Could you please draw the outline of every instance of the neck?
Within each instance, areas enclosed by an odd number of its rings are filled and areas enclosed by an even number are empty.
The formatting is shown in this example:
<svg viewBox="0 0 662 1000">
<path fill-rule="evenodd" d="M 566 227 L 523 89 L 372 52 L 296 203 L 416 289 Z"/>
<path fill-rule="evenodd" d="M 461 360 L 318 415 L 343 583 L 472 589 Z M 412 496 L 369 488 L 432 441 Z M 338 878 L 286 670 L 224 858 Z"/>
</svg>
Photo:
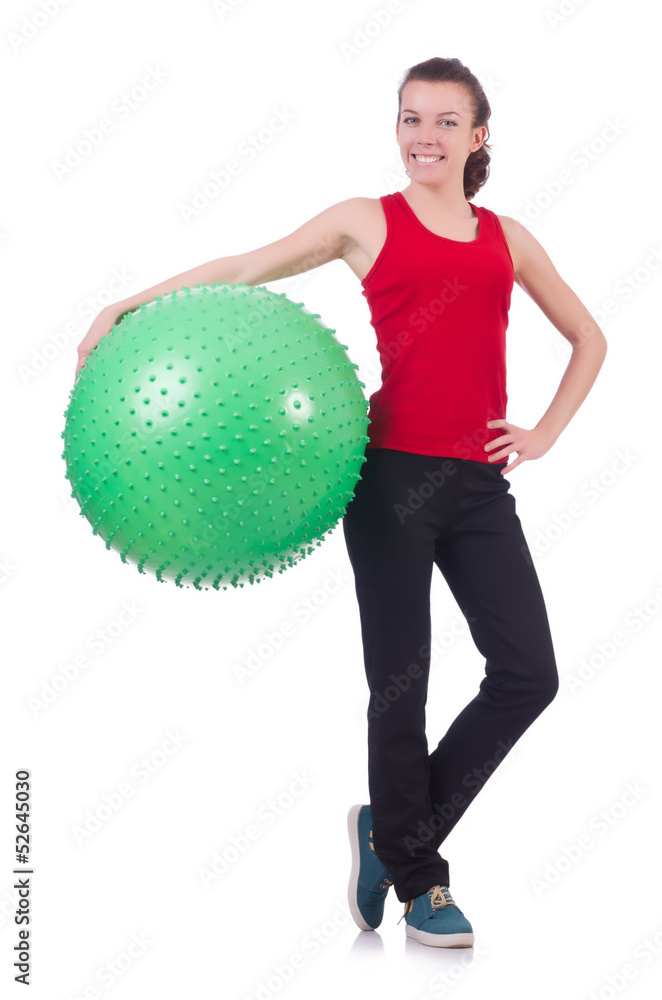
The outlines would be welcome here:
<svg viewBox="0 0 662 1000">
<path fill-rule="evenodd" d="M 412 182 L 401 192 L 410 204 L 419 208 L 424 212 L 449 218 L 454 217 L 467 218 L 474 216 L 462 189 L 449 190 L 444 186 L 433 186 Z"/>
</svg>

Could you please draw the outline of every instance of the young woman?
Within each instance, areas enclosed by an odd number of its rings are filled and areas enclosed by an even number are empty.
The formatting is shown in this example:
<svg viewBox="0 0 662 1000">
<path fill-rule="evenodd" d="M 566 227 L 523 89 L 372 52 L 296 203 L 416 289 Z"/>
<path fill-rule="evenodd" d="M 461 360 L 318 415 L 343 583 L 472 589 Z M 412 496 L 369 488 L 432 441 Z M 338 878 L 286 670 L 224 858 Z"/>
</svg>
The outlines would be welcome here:
<svg viewBox="0 0 662 1000">
<path fill-rule="evenodd" d="M 470 203 L 489 176 L 489 103 L 476 77 L 457 59 L 433 58 L 409 68 L 400 87 L 396 136 L 410 183 L 403 191 L 376 198 L 357 197 L 335 204 L 281 240 L 250 252 L 205 263 L 100 312 L 78 349 L 78 371 L 93 348 L 123 314 L 156 297 L 186 286 L 215 282 L 265 284 L 342 258 L 360 281 L 369 306 L 382 366 L 382 385 L 371 395 L 366 463 L 342 522 L 359 605 L 368 690 L 369 805 L 352 806 L 348 818 L 352 860 L 348 900 L 357 925 L 366 931 L 379 926 L 390 886 L 405 905 L 406 934 L 427 945 L 462 948 L 473 944 L 473 929 L 449 892 L 449 865 L 438 849 L 505 755 L 558 692 L 558 675 L 544 599 L 505 474 L 547 453 L 587 396 L 603 363 L 607 346 L 601 330 L 535 238 L 515 220 Z M 516 281 L 573 347 L 556 395 L 535 426 L 528 430 L 506 420 L 505 336 L 512 288 Z M 460 713 L 430 754 L 424 728 L 431 640 L 430 586 L 433 564 L 439 568 L 468 623 L 475 645 L 486 659 L 485 674 L 475 698 Z"/>
</svg>

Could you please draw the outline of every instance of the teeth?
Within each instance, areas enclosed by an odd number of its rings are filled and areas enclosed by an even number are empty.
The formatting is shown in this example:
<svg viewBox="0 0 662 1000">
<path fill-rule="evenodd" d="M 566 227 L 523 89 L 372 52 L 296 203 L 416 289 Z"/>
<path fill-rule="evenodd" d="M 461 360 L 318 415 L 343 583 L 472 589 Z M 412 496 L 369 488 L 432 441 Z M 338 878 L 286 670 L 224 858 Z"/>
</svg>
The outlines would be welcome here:
<svg viewBox="0 0 662 1000">
<path fill-rule="evenodd" d="M 430 163 L 439 161 L 443 157 L 439 156 L 427 156 L 420 154 L 412 154 L 419 162 L 426 163 Z"/>
</svg>

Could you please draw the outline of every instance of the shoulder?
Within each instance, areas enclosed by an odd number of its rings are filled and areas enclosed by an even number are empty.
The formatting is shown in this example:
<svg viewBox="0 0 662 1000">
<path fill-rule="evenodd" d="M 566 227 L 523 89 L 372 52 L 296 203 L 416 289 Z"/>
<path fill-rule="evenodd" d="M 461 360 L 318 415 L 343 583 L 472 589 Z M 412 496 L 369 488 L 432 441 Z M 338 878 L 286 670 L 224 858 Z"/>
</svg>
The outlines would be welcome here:
<svg viewBox="0 0 662 1000">
<path fill-rule="evenodd" d="M 350 214 L 356 211 L 369 212 L 381 208 L 381 199 L 369 197 L 354 197 L 338 202 L 330 207 L 338 213 Z"/>
<path fill-rule="evenodd" d="M 560 302 L 572 309 L 576 298 L 562 277 L 545 249 L 527 228 L 516 220 L 506 216 L 498 216 L 511 251 L 515 272 L 515 280 L 523 290 L 529 294 L 543 310 L 549 313 L 558 308 Z"/>
<path fill-rule="evenodd" d="M 332 204 L 320 212 L 315 218 L 322 220 L 326 223 L 331 223 L 339 225 L 344 229 L 345 223 L 349 223 L 358 216 L 364 217 L 371 214 L 377 214 L 381 209 L 381 203 L 379 198 L 359 197 L 353 197 Z"/>
<path fill-rule="evenodd" d="M 541 245 L 526 227 L 514 218 L 494 213 L 498 219 L 510 250 L 515 272 L 516 280 L 525 268 L 527 263 L 545 253 Z"/>
<path fill-rule="evenodd" d="M 327 208 L 324 213 L 327 219 L 332 220 L 341 227 L 344 232 L 348 233 L 353 231 L 357 220 L 368 220 L 383 217 L 381 198 L 361 197 L 353 197 L 334 204 Z"/>
<path fill-rule="evenodd" d="M 493 213 L 497 217 L 506 236 L 508 238 L 512 237 L 513 240 L 521 240 L 523 234 L 528 233 L 525 227 L 514 218 L 499 214 Z"/>
<path fill-rule="evenodd" d="M 332 206 L 327 210 L 329 220 L 342 235 L 347 245 L 346 253 L 365 245 L 367 240 L 370 244 L 376 240 L 380 243 L 384 243 L 386 223 L 384 211 L 380 198 L 366 197 L 353 197 L 337 203 Z"/>
<path fill-rule="evenodd" d="M 348 219 L 354 218 L 358 215 L 362 217 L 373 217 L 383 215 L 382 203 L 381 198 L 367 197 L 353 197 L 340 202 L 332 207 L 337 211 L 338 215 Z"/>
</svg>

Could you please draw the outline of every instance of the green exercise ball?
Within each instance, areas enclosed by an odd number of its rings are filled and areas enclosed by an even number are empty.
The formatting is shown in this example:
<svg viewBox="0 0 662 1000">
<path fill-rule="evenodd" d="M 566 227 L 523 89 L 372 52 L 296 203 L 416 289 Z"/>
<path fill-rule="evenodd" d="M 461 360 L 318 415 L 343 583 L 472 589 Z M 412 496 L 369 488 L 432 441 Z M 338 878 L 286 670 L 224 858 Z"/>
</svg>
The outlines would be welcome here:
<svg viewBox="0 0 662 1000">
<path fill-rule="evenodd" d="M 361 473 L 367 436 L 367 403 L 353 365 L 332 331 L 302 306 L 266 288 L 220 282 L 161 295 L 122 317 L 89 355 L 71 391 L 63 431 L 66 476 L 83 515 L 106 544 L 141 572 L 152 571 L 158 580 L 206 590 L 242 586 L 280 573 L 306 556 L 343 517 Z"/>
</svg>

